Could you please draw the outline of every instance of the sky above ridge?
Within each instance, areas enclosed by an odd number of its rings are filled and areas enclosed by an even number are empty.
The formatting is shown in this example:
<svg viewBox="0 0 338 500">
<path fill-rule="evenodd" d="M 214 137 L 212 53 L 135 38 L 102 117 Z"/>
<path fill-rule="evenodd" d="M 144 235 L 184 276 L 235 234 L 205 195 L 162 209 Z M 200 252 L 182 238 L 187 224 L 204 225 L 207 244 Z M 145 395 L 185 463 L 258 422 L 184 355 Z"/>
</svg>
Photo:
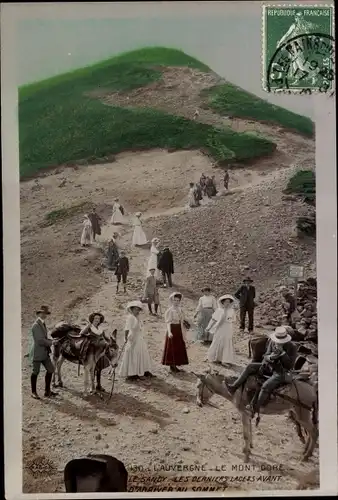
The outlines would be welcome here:
<svg viewBox="0 0 338 500">
<path fill-rule="evenodd" d="M 262 18 L 259 2 L 257 2 L 259 8 L 247 14 L 243 12 L 229 15 L 210 15 L 205 18 L 198 16 L 154 17 L 90 19 L 32 19 L 20 21 L 17 32 L 17 84 L 22 85 L 58 74 L 111 57 L 119 53 L 147 46 L 163 46 L 180 49 L 203 62 L 220 75 L 230 81 L 268 101 L 309 117 L 313 117 L 313 108 L 312 99 L 306 96 L 296 96 L 268 94 L 262 90 L 261 39 Z"/>
</svg>

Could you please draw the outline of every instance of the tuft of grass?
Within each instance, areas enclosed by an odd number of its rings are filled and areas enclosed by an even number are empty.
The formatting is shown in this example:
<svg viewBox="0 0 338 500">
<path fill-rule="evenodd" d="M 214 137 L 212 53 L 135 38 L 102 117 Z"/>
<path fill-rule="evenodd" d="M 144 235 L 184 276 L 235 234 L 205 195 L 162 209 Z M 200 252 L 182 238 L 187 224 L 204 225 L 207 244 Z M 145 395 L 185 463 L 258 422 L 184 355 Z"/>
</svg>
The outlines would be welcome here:
<svg viewBox="0 0 338 500">
<path fill-rule="evenodd" d="M 63 221 L 72 217 L 82 212 L 90 211 L 93 206 L 93 204 L 89 202 L 83 202 L 69 207 L 65 207 L 50 212 L 46 214 L 44 220 L 42 224 L 43 227 L 50 226 Z"/>
<path fill-rule="evenodd" d="M 314 134 L 314 124 L 310 119 L 287 110 L 281 107 L 273 105 L 266 101 L 232 84 L 228 83 L 224 83 L 202 91 L 202 95 L 207 96 L 209 107 L 221 115 L 253 120 L 278 125 L 297 132 L 311 138 Z"/>
<path fill-rule="evenodd" d="M 312 205 L 315 205 L 316 195 L 316 187 L 315 172 L 311 170 L 300 170 L 293 176 L 289 180 L 285 190 L 284 191 L 285 194 L 294 194 L 303 197 L 304 201 Z"/>
<path fill-rule="evenodd" d="M 149 47 L 119 55 L 91 66 L 21 87 L 19 93 L 20 178 L 31 176 L 40 170 L 83 160 L 90 160 L 90 162 L 128 150 L 134 151 L 155 148 L 172 149 L 199 149 L 213 156 L 217 161 L 225 163 L 232 161 L 241 162 L 271 154 L 275 148 L 275 144 L 263 137 L 247 133 L 238 133 L 229 128 L 218 128 L 154 109 L 142 109 L 108 106 L 87 95 L 90 91 L 103 89 L 124 92 L 147 85 L 161 78 L 161 66 L 190 66 L 205 72 L 212 71 L 207 66 L 179 50 L 160 47 Z M 239 113 L 250 115 L 252 119 L 268 120 L 275 113 L 274 106 L 231 85 L 233 91 L 229 97 L 232 114 Z M 299 116 L 279 108 L 287 116 Z M 226 111 L 218 104 L 221 114 Z"/>
</svg>

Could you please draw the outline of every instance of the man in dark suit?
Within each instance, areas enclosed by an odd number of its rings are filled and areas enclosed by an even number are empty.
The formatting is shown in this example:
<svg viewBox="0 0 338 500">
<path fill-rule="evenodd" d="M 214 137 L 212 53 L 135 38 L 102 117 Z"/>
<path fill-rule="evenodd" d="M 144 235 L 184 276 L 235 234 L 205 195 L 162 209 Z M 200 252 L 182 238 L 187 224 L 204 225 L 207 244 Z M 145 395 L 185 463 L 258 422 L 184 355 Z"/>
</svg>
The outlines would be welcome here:
<svg viewBox="0 0 338 500">
<path fill-rule="evenodd" d="M 163 282 L 163 283 L 166 288 L 166 284 L 168 280 L 168 285 L 170 289 L 172 286 L 172 274 L 174 274 L 174 268 L 173 255 L 169 248 L 167 246 L 160 255 L 159 258 L 158 265 L 158 269 L 162 272 Z"/>
<path fill-rule="evenodd" d="M 257 400 L 250 409 L 254 412 L 259 413 L 260 407 L 266 403 L 273 391 L 286 381 L 286 375 L 293 369 L 297 355 L 297 346 L 291 340 L 291 336 L 286 332 L 286 327 L 277 327 L 270 337 L 265 354 L 262 362 L 250 362 L 234 383 L 227 386 L 230 393 L 234 394 L 237 389 L 244 384 L 250 375 L 264 373 L 271 376 L 262 384 Z"/>
<path fill-rule="evenodd" d="M 33 345 L 33 356 L 32 363 L 33 367 L 31 377 L 31 385 L 32 397 L 35 399 L 40 399 L 37 393 L 37 380 L 42 363 L 46 370 L 45 381 L 45 397 L 52 397 L 57 395 L 56 393 L 52 392 L 50 387 L 51 385 L 52 375 L 54 371 L 54 366 L 50 358 L 51 347 L 53 344 L 53 340 L 49 339 L 47 335 L 48 331 L 45 322 L 46 318 L 51 314 L 47 306 L 41 306 L 40 310 L 36 311 L 37 318 L 32 327 Z"/>
<path fill-rule="evenodd" d="M 249 276 L 243 280 L 243 284 L 241 286 L 235 294 L 235 297 L 239 300 L 240 304 L 240 329 L 243 333 L 245 329 L 245 323 L 246 315 L 248 312 L 248 327 L 249 333 L 253 333 L 254 325 L 254 312 L 256 291 L 254 286 L 252 285 L 253 281 Z"/>
</svg>

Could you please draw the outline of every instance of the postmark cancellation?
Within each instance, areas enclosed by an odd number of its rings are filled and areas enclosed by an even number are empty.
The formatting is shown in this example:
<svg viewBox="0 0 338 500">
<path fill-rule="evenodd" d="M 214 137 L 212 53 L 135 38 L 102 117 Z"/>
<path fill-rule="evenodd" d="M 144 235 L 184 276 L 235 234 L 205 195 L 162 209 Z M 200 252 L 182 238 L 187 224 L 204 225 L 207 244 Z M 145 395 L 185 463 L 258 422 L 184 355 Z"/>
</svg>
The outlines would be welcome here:
<svg viewBox="0 0 338 500">
<path fill-rule="evenodd" d="M 263 26 L 262 35 L 263 41 L 262 54 L 263 72 L 262 76 L 263 90 L 270 92 L 281 92 L 307 94 L 315 92 L 332 93 L 334 89 L 335 77 L 334 22 L 334 5 L 263 5 Z"/>
</svg>

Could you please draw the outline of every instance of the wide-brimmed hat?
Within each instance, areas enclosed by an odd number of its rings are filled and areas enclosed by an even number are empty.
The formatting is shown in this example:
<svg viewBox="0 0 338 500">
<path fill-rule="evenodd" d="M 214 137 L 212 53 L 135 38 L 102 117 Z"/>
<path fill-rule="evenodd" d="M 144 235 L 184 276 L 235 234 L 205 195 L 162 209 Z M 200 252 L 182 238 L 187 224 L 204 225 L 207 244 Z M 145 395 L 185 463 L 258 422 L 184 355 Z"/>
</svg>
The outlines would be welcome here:
<svg viewBox="0 0 338 500">
<path fill-rule="evenodd" d="M 100 318 L 100 324 L 104 322 L 105 319 L 102 313 L 98 312 L 94 312 L 90 314 L 88 319 L 90 323 L 92 323 L 95 317 L 95 316 L 99 316 Z"/>
<path fill-rule="evenodd" d="M 48 307 L 49 306 L 41 306 L 40 309 L 37 310 L 36 313 L 37 314 L 43 313 L 47 315 L 50 315 L 51 313 Z"/>
<path fill-rule="evenodd" d="M 153 239 L 152 237 L 151 243 L 159 242 L 160 241 L 159 238 L 155 237 Z"/>
<path fill-rule="evenodd" d="M 253 283 L 253 279 L 250 278 L 252 277 L 247 277 L 243 279 L 243 283 L 246 282 L 248 282 Z"/>
<path fill-rule="evenodd" d="M 175 297 L 179 297 L 182 301 L 183 296 L 182 293 L 178 292 L 173 292 L 169 297 L 169 301 L 172 302 Z"/>
<path fill-rule="evenodd" d="M 151 271 L 156 271 L 156 268 L 152 267 L 147 270 Z"/>
<path fill-rule="evenodd" d="M 274 342 L 282 344 L 289 342 L 292 338 L 291 337 L 287 332 L 285 327 L 281 326 L 279 327 L 277 327 L 274 332 L 270 334 L 270 339 Z"/>
<path fill-rule="evenodd" d="M 128 303 L 126 307 L 126 308 L 129 313 L 131 309 L 135 307 L 141 309 L 139 310 L 143 310 L 143 305 L 141 301 L 137 300 L 133 300 Z"/>
<path fill-rule="evenodd" d="M 139 217 L 143 214 L 140 212 L 139 212 L 135 213 L 136 218 L 137 217 Z"/>
<path fill-rule="evenodd" d="M 228 299 L 229 300 L 232 302 L 235 302 L 235 298 L 231 295 L 230 294 L 226 294 L 222 296 L 218 299 L 219 304 L 220 303 L 223 302 L 223 301 Z"/>
</svg>

